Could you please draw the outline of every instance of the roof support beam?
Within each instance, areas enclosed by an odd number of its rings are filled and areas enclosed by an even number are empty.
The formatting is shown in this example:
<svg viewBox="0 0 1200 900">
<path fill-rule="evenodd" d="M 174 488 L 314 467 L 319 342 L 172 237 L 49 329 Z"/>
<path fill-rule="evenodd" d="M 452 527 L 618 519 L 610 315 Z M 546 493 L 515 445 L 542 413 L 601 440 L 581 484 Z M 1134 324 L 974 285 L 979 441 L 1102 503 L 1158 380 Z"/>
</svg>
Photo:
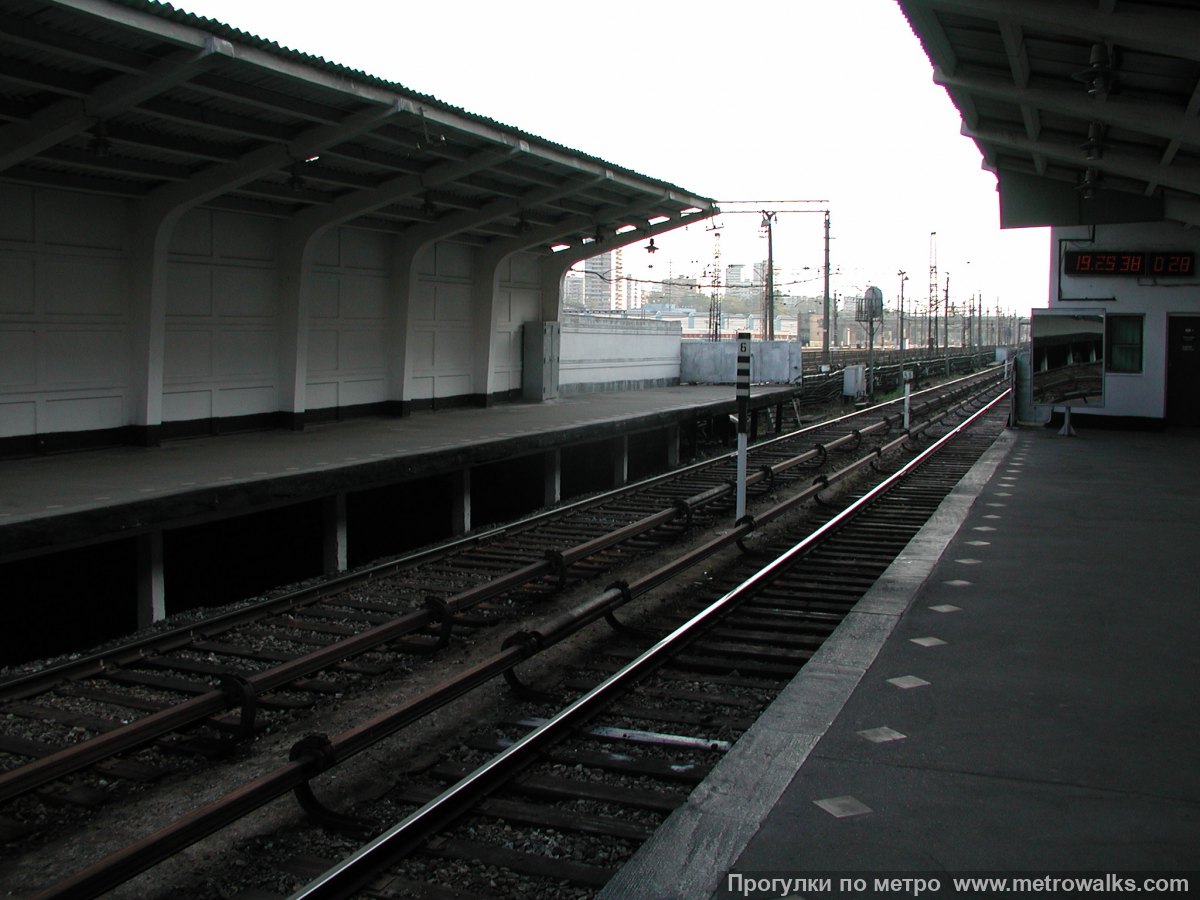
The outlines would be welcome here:
<svg viewBox="0 0 1200 900">
<path fill-rule="evenodd" d="M 13 123 L 0 130 L 0 172 L 72 136 L 86 130 L 104 119 L 129 109 L 169 88 L 186 81 L 222 56 L 231 57 L 234 51 L 229 43 L 211 36 L 201 50 L 184 50 L 173 53 L 139 74 L 118 76 L 102 85 L 86 98 L 60 100 L 41 110 L 28 123 Z"/>
<path fill-rule="evenodd" d="M 581 261 L 606 252 L 627 246 L 674 229 L 682 224 L 676 216 L 667 221 L 652 225 L 648 224 L 620 234 L 613 232 L 606 235 L 600 240 L 562 251 L 551 256 L 542 258 L 542 321 L 558 321 L 561 317 L 563 281 L 568 270 Z M 689 224 L 695 219 L 704 219 L 718 214 L 719 210 L 714 207 L 686 218 Z"/>
<path fill-rule="evenodd" d="M 964 92 L 1020 104 L 1022 109 L 1029 108 L 1078 118 L 1084 125 L 1080 135 L 1081 141 L 1087 137 L 1086 123 L 1096 122 L 1169 140 L 1179 140 L 1186 144 L 1200 146 L 1200 121 L 1196 115 L 1172 106 L 1141 101 L 1133 102 L 1124 100 L 1118 95 L 1112 95 L 1103 103 L 1097 103 L 1082 90 L 1070 91 L 1039 88 L 1015 88 L 1012 84 L 1000 79 L 965 75 L 951 75 L 935 67 L 933 81 L 957 92 Z M 1194 94 L 1191 106 L 1200 104 Z"/>
<path fill-rule="evenodd" d="M 1154 182 L 1192 194 L 1200 193 L 1200 171 L 1175 167 L 1166 167 L 1133 154 L 1109 150 L 1101 160 L 1090 162 L 1081 159 L 1078 147 L 1072 144 L 1063 144 L 1044 141 L 1034 142 L 1022 135 L 1001 129 L 968 128 L 964 124 L 961 133 L 978 141 L 1025 154 L 1041 154 L 1051 161 L 1059 162 L 1080 169 L 1089 166 L 1099 171 L 1141 182 Z"/>
<path fill-rule="evenodd" d="M 473 336 L 472 357 L 473 393 L 485 403 L 489 403 L 494 392 L 494 331 L 499 293 L 499 276 L 503 262 L 512 254 L 527 250 L 585 229 L 592 231 L 607 224 L 634 216 L 653 215 L 657 213 L 663 198 L 652 198 L 633 206 L 601 208 L 593 216 L 569 216 L 554 225 L 534 228 L 516 237 L 492 241 L 475 256 L 475 275 L 472 291 Z"/>
<path fill-rule="evenodd" d="M 1020 21 L 1026 30 L 1049 31 L 1091 42 L 1108 41 L 1119 45 L 1200 62 L 1200 43 L 1193 37 L 1200 32 L 1200 11 L 1157 7 L 1151 13 L 1133 9 L 1108 10 L 1101 8 L 1089 8 L 1083 4 L 1052 4 L 1037 0 L 910 0 L 913 18 L 921 19 L 920 31 L 924 34 L 926 22 L 935 18 L 935 11 L 941 10 L 959 16 L 976 16 L 997 21 Z M 931 53 L 935 61 L 951 71 L 955 70 L 939 56 Z"/>
<path fill-rule="evenodd" d="M 186 181 L 167 185 L 150 193 L 137 211 L 131 246 L 131 328 L 133 336 L 131 383 L 135 395 L 134 424 L 147 430 L 147 441 L 152 443 L 161 424 L 166 304 L 166 273 L 167 249 L 175 224 L 187 210 L 262 175 L 317 152 L 327 146 L 371 130 L 397 112 L 397 107 L 374 107 L 348 116 L 340 124 L 316 126 L 297 135 L 289 144 L 270 144 L 257 148 L 236 161 L 211 167 Z"/>
<path fill-rule="evenodd" d="M 407 196 L 412 196 L 430 188 L 450 183 L 496 165 L 525 151 L 524 141 L 515 145 L 483 151 L 461 161 L 437 165 L 422 175 L 407 175 L 396 178 L 373 190 L 350 193 L 324 207 L 311 207 L 290 219 L 284 227 L 280 242 L 279 271 L 280 275 L 281 341 L 279 356 L 280 364 L 281 406 L 292 415 L 294 425 L 301 425 L 307 408 L 306 395 L 309 312 L 312 292 L 313 254 L 319 237 L 330 228 Z M 404 290 L 398 299 L 406 304 L 409 294 Z"/>
</svg>

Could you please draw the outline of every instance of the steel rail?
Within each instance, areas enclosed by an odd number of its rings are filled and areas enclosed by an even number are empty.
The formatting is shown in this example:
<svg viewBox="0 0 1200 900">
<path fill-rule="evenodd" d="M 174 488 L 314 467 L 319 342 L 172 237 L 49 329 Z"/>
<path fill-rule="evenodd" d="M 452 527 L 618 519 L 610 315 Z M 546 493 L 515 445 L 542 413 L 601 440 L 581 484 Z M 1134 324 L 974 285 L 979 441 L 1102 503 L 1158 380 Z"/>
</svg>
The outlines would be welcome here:
<svg viewBox="0 0 1200 900">
<path fill-rule="evenodd" d="M 502 650 L 425 693 L 377 715 L 366 722 L 334 738 L 316 735 L 293 748 L 293 760 L 61 881 L 36 896 L 42 900 L 93 897 L 116 886 L 285 793 L 305 788 L 312 778 L 441 707 L 591 623 L 612 610 L 670 579 L 720 548 L 742 541 L 756 526 L 749 520 L 629 585 L 612 585 L 596 598 L 546 622 L 535 631 L 519 632 L 505 641 Z M 772 518 L 828 486 L 824 479 L 764 514 Z M 931 427 L 936 419 L 929 419 L 887 445 L 896 448 L 910 437 Z M 875 460 L 880 454 L 877 448 L 862 458 L 864 464 Z M 845 467 L 843 478 L 857 467 Z"/>
<path fill-rule="evenodd" d="M 0 803 L 18 797 L 46 784 L 143 745 L 162 736 L 238 706 L 245 695 L 219 687 L 7 771 L 0 772 Z M 447 613 L 458 613 L 530 582 L 555 573 L 565 574 L 565 567 L 712 503 L 733 492 L 733 484 L 724 484 L 698 494 L 605 535 L 561 551 L 547 553 L 546 557 L 445 599 Z M 261 696 L 328 667 L 437 622 L 437 612 L 427 608 L 408 613 L 274 667 L 245 677 L 245 686 L 251 697 Z M 823 454 L 890 425 L 886 419 L 819 446 Z M 788 469 L 819 453 L 814 449 L 766 468 L 773 472 Z M 750 486 L 770 476 L 762 469 L 746 479 Z M 939 406 L 945 394 L 921 406 Z M 826 484 L 844 476 L 836 472 L 837 478 L 824 476 Z M 845 476 L 856 470 L 858 465 L 845 469 Z"/>
<path fill-rule="evenodd" d="M 202 620 L 136 639 L 52 666 L 0 680 L 0 693 L 7 699 L 22 699 L 65 681 L 102 675 L 107 670 L 140 661 L 148 649 L 162 652 L 186 646 L 198 638 L 208 639 L 274 611 L 285 609 L 416 566 L 428 560 L 460 551 L 505 535 L 532 528 L 544 521 L 575 511 L 581 511 L 620 496 L 643 491 L 663 483 L 734 458 L 734 451 L 674 469 L 641 481 L 524 517 L 516 521 L 448 541 L 389 560 L 323 579 L 321 583 L 302 588 L 240 608 L 213 615 Z M 807 432 L 828 429 L 855 418 L 865 417 L 900 403 L 896 399 L 840 417 L 803 427 L 788 433 L 757 442 L 752 449 L 757 452 L 777 442 L 795 438 Z M 912 394 L 913 399 L 987 376 L 985 372 L 972 374 Z M 942 394 L 922 405 L 935 404 Z"/>
<path fill-rule="evenodd" d="M 425 840 L 432 832 L 452 821 L 495 786 L 528 764 L 543 749 L 598 712 L 613 697 L 627 692 L 628 686 L 663 662 L 677 647 L 788 568 L 797 559 L 864 510 L 928 460 L 1009 394 L 1008 389 L 897 471 L 750 578 L 707 607 L 573 703 L 336 866 L 291 896 L 290 900 L 323 900 L 346 897 L 365 886 L 385 867 Z"/>
</svg>

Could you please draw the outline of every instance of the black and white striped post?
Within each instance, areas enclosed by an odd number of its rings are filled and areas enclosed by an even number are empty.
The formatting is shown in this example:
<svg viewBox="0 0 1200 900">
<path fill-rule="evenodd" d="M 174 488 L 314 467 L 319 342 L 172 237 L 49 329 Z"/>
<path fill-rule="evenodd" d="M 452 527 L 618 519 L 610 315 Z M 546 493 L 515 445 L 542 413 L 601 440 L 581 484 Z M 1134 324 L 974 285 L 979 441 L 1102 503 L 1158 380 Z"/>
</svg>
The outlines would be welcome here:
<svg viewBox="0 0 1200 900">
<path fill-rule="evenodd" d="M 736 521 L 740 521 L 746 514 L 747 447 L 748 443 L 751 355 L 751 334 L 747 332 L 739 332 L 737 336 L 737 368 L 736 373 L 737 429 Z"/>
</svg>

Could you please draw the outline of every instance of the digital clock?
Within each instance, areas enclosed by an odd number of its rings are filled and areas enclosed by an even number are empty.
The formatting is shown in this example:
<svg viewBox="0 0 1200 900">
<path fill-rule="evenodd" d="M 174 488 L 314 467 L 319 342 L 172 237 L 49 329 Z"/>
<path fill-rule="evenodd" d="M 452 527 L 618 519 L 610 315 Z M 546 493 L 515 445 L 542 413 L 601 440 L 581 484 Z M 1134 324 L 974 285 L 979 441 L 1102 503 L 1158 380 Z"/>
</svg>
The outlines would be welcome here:
<svg viewBox="0 0 1200 900">
<path fill-rule="evenodd" d="M 1069 250 L 1064 252 L 1064 274 L 1076 276 L 1131 276 L 1174 277 L 1189 276 L 1194 273 L 1194 253 L 1182 251 L 1079 251 Z"/>
</svg>

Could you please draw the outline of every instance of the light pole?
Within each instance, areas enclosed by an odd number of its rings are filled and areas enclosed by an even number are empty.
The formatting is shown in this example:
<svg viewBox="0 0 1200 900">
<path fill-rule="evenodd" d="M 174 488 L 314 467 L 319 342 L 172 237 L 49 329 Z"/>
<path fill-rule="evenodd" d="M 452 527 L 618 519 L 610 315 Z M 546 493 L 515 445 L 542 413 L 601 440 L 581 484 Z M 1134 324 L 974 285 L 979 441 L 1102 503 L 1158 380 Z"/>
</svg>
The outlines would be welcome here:
<svg viewBox="0 0 1200 900">
<path fill-rule="evenodd" d="M 768 254 L 766 280 L 766 294 L 764 300 L 764 340 L 774 340 L 774 302 L 773 249 L 773 222 L 777 214 L 763 209 L 761 227 L 766 229 L 768 245 Z"/>
<path fill-rule="evenodd" d="M 899 355 L 899 363 L 902 380 L 903 378 L 905 350 L 904 343 L 904 284 L 908 279 L 905 270 L 899 270 L 897 273 L 900 279 L 899 306 L 898 331 Z"/>
</svg>

